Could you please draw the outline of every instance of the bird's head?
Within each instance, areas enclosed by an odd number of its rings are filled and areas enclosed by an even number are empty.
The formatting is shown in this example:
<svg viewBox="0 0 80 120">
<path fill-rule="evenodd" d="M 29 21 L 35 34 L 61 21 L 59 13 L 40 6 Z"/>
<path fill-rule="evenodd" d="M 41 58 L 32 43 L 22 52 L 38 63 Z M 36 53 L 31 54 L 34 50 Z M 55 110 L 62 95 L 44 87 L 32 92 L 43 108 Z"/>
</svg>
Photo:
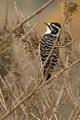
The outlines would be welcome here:
<svg viewBox="0 0 80 120">
<path fill-rule="evenodd" d="M 56 35 L 60 32 L 61 26 L 60 24 L 55 22 L 47 23 L 44 22 L 45 26 L 46 24 L 47 30 L 45 34 L 51 34 Z"/>
</svg>

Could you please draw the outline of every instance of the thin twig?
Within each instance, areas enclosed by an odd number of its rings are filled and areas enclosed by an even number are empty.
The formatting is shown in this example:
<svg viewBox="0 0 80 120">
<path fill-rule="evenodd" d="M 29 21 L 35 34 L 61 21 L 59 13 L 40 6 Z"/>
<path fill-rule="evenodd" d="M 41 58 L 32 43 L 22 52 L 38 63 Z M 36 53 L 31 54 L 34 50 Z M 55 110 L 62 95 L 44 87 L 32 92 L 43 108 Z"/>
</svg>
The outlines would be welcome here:
<svg viewBox="0 0 80 120">
<path fill-rule="evenodd" d="M 80 59 L 79 59 L 73 63 L 65 68 L 66 69 L 63 69 L 51 77 L 48 81 L 44 82 L 41 86 L 40 85 L 38 89 L 39 91 L 42 87 L 50 82 L 55 78 L 59 78 L 64 72 L 72 67 L 80 62 Z"/>
<path fill-rule="evenodd" d="M 4 29 L 5 31 L 8 23 L 8 14 L 9 4 L 9 0 L 7 0 L 6 9 L 5 22 Z"/>
<path fill-rule="evenodd" d="M 16 45 L 23 39 L 30 34 L 35 27 L 36 26 L 36 22 L 29 31 L 29 32 L 24 35 L 16 42 L 9 47 L 6 48 L 2 51 L 0 51 L 0 54 L 2 54 L 6 52 L 6 51 L 10 49 L 14 46 Z"/>
<path fill-rule="evenodd" d="M 20 101 L 14 108 L 12 108 L 8 111 L 7 112 L 0 120 L 4 120 L 6 118 L 18 108 L 24 101 L 29 99 L 36 91 L 37 87 L 37 84 L 36 84 L 33 91 L 27 96 Z"/>
<path fill-rule="evenodd" d="M 4 38 L 4 40 L 8 38 L 16 31 L 24 24 L 34 17 L 39 14 L 52 3 L 54 0 L 51 0 L 49 1 L 39 9 L 33 13 L 33 14 L 29 16 L 22 22 L 15 28 Z"/>
<path fill-rule="evenodd" d="M 54 106 L 54 102 L 51 107 L 45 111 L 44 111 L 39 114 L 42 115 L 45 113 L 47 114 L 48 110 L 49 112 L 51 108 L 52 109 Z M 38 117 L 40 115 L 35 115 Z M 35 120 L 35 118 L 31 119 L 34 120 Z"/>
</svg>

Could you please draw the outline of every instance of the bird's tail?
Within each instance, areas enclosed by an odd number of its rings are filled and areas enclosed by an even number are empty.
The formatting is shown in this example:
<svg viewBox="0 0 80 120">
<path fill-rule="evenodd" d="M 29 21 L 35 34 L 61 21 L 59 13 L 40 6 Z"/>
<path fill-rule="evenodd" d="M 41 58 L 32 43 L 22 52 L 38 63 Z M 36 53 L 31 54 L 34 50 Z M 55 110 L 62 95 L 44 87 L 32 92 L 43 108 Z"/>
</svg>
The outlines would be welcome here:
<svg viewBox="0 0 80 120">
<path fill-rule="evenodd" d="M 44 77 L 46 77 L 46 81 L 47 80 L 51 77 L 51 73 L 46 73 L 45 69 L 43 73 Z"/>
</svg>

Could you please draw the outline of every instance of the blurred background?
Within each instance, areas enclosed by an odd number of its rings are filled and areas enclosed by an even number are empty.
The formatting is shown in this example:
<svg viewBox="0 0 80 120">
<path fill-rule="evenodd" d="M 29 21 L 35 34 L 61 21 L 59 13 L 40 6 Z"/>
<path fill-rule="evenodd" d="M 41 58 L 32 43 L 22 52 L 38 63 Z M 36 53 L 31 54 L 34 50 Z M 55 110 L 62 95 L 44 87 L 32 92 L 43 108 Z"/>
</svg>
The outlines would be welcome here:
<svg viewBox="0 0 80 120">
<path fill-rule="evenodd" d="M 56 21 L 62 23 L 63 17 L 62 19 L 62 14 L 61 9 L 60 0 L 54 0 L 54 2 L 50 5 L 41 13 L 34 18 L 29 21 L 31 23 L 37 23 L 37 24 L 36 28 L 39 35 L 42 36 L 46 29 L 44 24 L 42 23 L 45 22 L 49 22 Z M 19 0 L 15 0 L 17 5 L 19 11 L 20 10 L 23 14 L 26 19 L 29 15 L 30 15 L 35 11 L 45 4 L 48 0 L 22 0 L 24 1 Z M 8 18 L 10 22 L 13 16 L 14 6 L 14 0 L 0 0 L 0 28 L 2 28 L 4 24 L 5 17 L 6 5 L 7 1 L 9 1 L 9 11 L 8 16 L 9 16 Z M 78 5 L 78 9 L 77 12 L 73 15 L 73 19 L 71 27 L 72 33 L 75 39 L 76 38 L 78 41 L 79 43 L 80 33 L 80 0 L 75 0 L 75 3 L 76 1 Z"/>
<path fill-rule="evenodd" d="M 41 37 L 44 33 L 46 30 L 46 28 L 43 22 L 58 22 L 62 24 L 63 20 L 61 8 L 60 0 L 53 0 L 55 1 L 51 4 L 44 10 L 38 15 L 37 15 L 29 21 L 28 22 L 33 25 L 37 22 L 36 27 L 37 34 Z M 25 86 L 25 81 L 28 81 L 28 79 L 32 79 L 30 78 L 29 77 L 29 73 L 33 78 L 37 78 L 37 70 L 39 70 L 39 66 L 40 62 L 39 59 L 39 55 L 36 63 L 36 60 L 32 60 L 27 56 L 26 55 L 21 45 L 22 45 L 22 40 L 21 42 L 14 46 L 14 48 L 16 56 L 20 57 L 20 59 L 18 59 L 21 66 L 22 70 L 25 70 L 25 72 L 23 72 L 26 77 L 27 80 L 21 78 L 22 82 L 24 83 L 23 86 Z M 26 18 L 30 15 L 31 15 L 40 8 L 47 2 L 50 0 L 15 0 L 18 10 L 21 11 L 25 18 Z M 4 28 L 5 22 L 6 10 L 7 6 L 7 2 L 9 3 L 8 8 L 8 20 L 9 26 L 10 28 L 13 20 L 14 6 L 14 0 L 0 0 L 0 35 L 5 35 L 3 30 Z M 73 44 L 76 44 L 79 53 L 79 49 L 78 48 L 80 48 L 79 44 L 80 32 L 80 0 L 75 0 L 75 1 L 78 5 L 78 9 L 73 15 L 73 19 L 70 26 L 71 32 L 73 36 L 74 39 L 76 39 L 76 42 Z M 6 71 L 4 64 L 1 64 L 0 62 L 0 76 L 1 74 L 3 78 L 6 74 L 6 73 L 10 73 Z M 2 54 L 1 58 L 2 62 L 8 63 L 10 64 L 12 59 L 8 59 L 8 57 L 7 56 L 4 60 L 5 54 Z M 14 73 L 13 78 L 12 76 L 8 76 L 12 78 L 12 79 L 11 84 L 14 86 L 18 86 L 16 85 L 18 81 L 17 78 L 19 77 L 14 77 L 15 75 Z M 76 73 L 79 75 L 80 77 L 80 73 L 79 69 L 76 71 L 79 71 L 75 73 L 76 68 L 73 69 L 72 80 L 77 78 L 75 74 Z M 71 109 L 69 108 L 67 109 L 68 106 L 66 104 L 66 111 L 68 111 L 67 115 L 67 117 L 69 113 L 70 115 L 70 111 L 72 108 Z M 16 64 L 16 58 L 15 60 L 13 65 Z M 15 43 L 17 39 L 17 38 L 13 40 Z M 61 0 L 63 2 L 67 0 Z M 0 51 L 0 53 L 2 49 L 4 51 L 3 47 Z M 12 41 L 12 39 L 10 39 L 11 43 Z M 6 48 L 6 46 L 2 46 L 5 48 Z M 12 58 L 12 57 L 10 54 L 9 56 Z M 15 68 L 13 69 L 18 69 L 14 66 Z M 33 86 L 30 87 L 33 89 Z M 17 94 L 16 90 L 15 88 L 15 91 Z M 34 36 L 34 35 L 32 36 L 33 38 Z M 80 66 L 79 63 L 78 66 Z M 11 68 L 7 69 L 9 70 Z M 76 90 L 75 93 L 77 93 Z M 24 67 L 27 66 L 26 68 Z M 31 36 L 31 34 L 29 35 Z M 1 44 L 1 40 L 0 42 Z M 7 43 L 6 41 L 5 43 Z M 72 52 L 71 50 L 70 52 Z M 15 58 L 17 57 L 13 57 Z M 27 71 L 28 69 L 28 73 Z M 12 72 L 14 71 L 10 71 Z M 13 80 L 13 84 L 12 82 Z M 63 107 L 62 109 L 64 109 Z M 8 56 L 8 53 L 7 54 Z M 12 67 L 11 69 L 12 70 Z M 20 71 L 20 68 L 19 69 Z M 15 78 L 17 79 L 14 79 Z M 27 85 L 27 82 L 26 83 Z"/>
</svg>

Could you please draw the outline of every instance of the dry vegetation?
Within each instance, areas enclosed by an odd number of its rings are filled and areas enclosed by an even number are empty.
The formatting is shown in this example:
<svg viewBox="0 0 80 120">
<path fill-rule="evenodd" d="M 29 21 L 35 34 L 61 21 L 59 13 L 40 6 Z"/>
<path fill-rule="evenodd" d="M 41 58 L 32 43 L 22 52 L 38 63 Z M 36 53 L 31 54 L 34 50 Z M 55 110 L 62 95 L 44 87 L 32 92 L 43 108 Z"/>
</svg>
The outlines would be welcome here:
<svg viewBox="0 0 80 120">
<path fill-rule="evenodd" d="M 79 113 L 80 115 L 80 50 L 77 48 L 76 50 L 75 41 L 76 41 L 73 37 L 70 28 L 71 23 L 72 19 L 72 15 L 77 11 L 77 7 L 78 5 L 73 1 L 75 0 L 67 0 L 61 4 L 62 13 L 63 21 L 60 35 L 61 39 L 60 43 L 57 47 L 61 48 L 60 49 L 60 56 L 52 76 L 48 81 L 45 81 L 45 78 L 42 77 L 43 66 L 40 67 L 40 64 L 38 52 L 38 47 L 40 39 L 39 35 L 35 29 L 36 24 L 32 25 L 31 25 L 27 22 L 34 17 L 46 8 L 49 4 L 53 4 L 53 0 L 52 0 L 47 3 L 41 8 L 26 19 L 24 17 L 21 12 L 17 9 L 16 3 L 14 3 L 14 12 L 12 26 L 12 30 L 7 29 L 8 24 L 9 24 L 7 20 L 8 14 L 8 3 L 7 5 L 5 22 L 4 29 L 0 34 L 0 64 L 6 73 L 6 76 L 5 74 L 1 74 L 0 81 L 0 120 L 5 120 L 3 119 L 10 120 L 79 120 L 80 118 Z M 49 57 L 54 49 L 54 45 L 53 47 L 47 59 L 49 59 Z M 44 64 L 45 64 L 47 60 L 46 60 Z"/>
</svg>

